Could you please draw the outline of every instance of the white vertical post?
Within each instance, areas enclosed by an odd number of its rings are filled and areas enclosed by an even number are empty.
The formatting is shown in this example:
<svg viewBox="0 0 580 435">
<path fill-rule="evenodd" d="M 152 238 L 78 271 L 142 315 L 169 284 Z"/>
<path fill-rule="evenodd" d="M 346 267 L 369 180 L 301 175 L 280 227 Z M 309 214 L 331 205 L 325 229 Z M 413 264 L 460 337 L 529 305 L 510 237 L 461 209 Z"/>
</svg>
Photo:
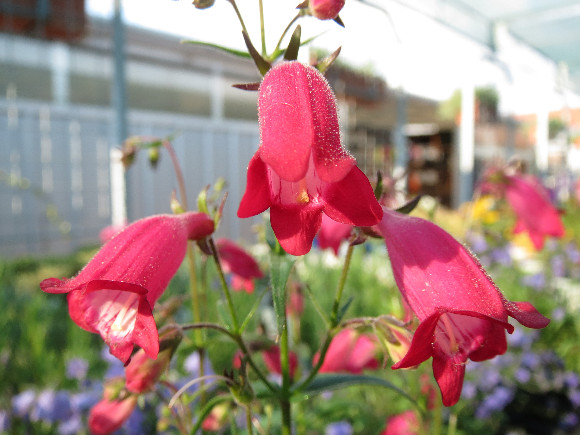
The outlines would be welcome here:
<svg viewBox="0 0 580 435">
<path fill-rule="evenodd" d="M 68 104 L 70 100 L 70 89 L 69 85 L 70 67 L 70 55 L 68 46 L 62 42 L 54 42 L 50 49 L 51 63 L 51 72 L 53 95 L 53 100 L 55 104 L 60 105 Z"/>
<path fill-rule="evenodd" d="M 542 95 L 540 93 L 540 104 L 536 113 L 536 133 L 535 156 L 535 161 L 536 167 L 540 174 L 545 174 L 548 169 L 548 165 L 549 155 L 548 151 L 549 137 L 549 110 L 548 110 L 546 94 Z"/>
<path fill-rule="evenodd" d="M 458 162 L 459 167 L 458 192 L 458 205 L 471 199 L 473 193 L 474 173 L 473 175 L 474 163 L 474 154 L 475 108 L 475 90 L 473 82 L 466 79 L 461 88 L 461 123 L 459 127 Z"/>
<path fill-rule="evenodd" d="M 111 215 L 112 225 L 121 227 L 127 224 L 126 188 L 125 176 L 125 172 L 122 160 L 122 150 L 115 148 L 110 150 L 110 181 L 111 203 Z"/>
</svg>

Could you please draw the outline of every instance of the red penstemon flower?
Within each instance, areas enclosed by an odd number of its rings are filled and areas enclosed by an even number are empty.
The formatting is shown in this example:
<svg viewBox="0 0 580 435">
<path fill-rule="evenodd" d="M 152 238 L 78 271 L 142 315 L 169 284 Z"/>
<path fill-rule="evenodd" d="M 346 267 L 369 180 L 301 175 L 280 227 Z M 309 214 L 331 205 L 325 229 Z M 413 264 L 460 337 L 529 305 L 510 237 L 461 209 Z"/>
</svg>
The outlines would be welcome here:
<svg viewBox="0 0 580 435">
<path fill-rule="evenodd" d="M 375 369 L 379 367 L 379 363 L 376 357 L 379 344 L 375 337 L 370 335 L 360 333 L 350 328 L 345 328 L 336 335 L 331 342 L 319 371 L 323 373 L 350 372 L 348 373 L 359 374 L 366 369 Z M 312 361 L 316 364 L 319 358 L 317 353 Z"/>
<path fill-rule="evenodd" d="M 152 390 L 162 375 L 169 365 L 172 357 L 182 338 L 182 332 L 181 328 L 175 325 L 167 325 L 159 331 L 160 350 L 156 359 L 150 358 L 143 349 L 138 350 L 132 357 L 130 361 L 125 368 L 125 376 L 126 380 L 125 385 L 128 391 L 135 393 L 143 393 Z"/>
<path fill-rule="evenodd" d="M 461 392 L 467 359 L 482 361 L 504 353 L 507 348 L 505 332 L 513 332 L 513 326 L 508 323 L 508 315 L 527 327 L 540 328 L 546 327 L 550 320 L 542 316 L 529 302 L 513 302 L 507 301 L 474 257 L 450 235 L 431 222 L 385 209 L 383 218 L 377 227 L 385 239 L 396 282 L 406 302 L 421 322 L 414 334 L 410 349 L 402 360 L 394 365 L 393 369 L 413 367 L 432 357 L 434 376 L 441 390 L 444 406 L 451 406 L 457 402 Z"/>
<path fill-rule="evenodd" d="M 255 285 L 254 279 L 264 277 L 257 262 L 244 250 L 239 246 L 230 240 L 223 238 L 217 240 L 215 244 L 219 255 L 224 272 L 232 274 L 232 288 L 235 290 L 243 290 L 250 294 L 253 293 Z"/>
<path fill-rule="evenodd" d="M 272 68 L 266 75 L 261 85 L 258 105 L 261 137 L 261 145 L 249 163 L 246 190 L 238 210 L 238 216 L 244 218 L 256 215 L 270 208 L 271 224 L 275 234 L 284 250 L 293 255 L 304 255 L 311 249 L 312 242 L 321 224 L 322 212 L 337 222 L 358 226 L 367 226 L 376 224 L 382 216 L 382 210 L 375 198 L 369 181 L 356 165 L 355 159 L 344 149 L 341 143 L 334 95 L 324 77 L 315 69 L 297 62 L 284 62 Z"/>
<path fill-rule="evenodd" d="M 189 212 L 179 215 L 158 215 L 143 219 L 132 224 L 106 244 L 101 249 L 76 277 L 62 280 L 54 278 L 46 279 L 39 284 L 42 290 L 49 293 L 68 293 L 69 312 L 72 319 L 82 328 L 101 335 L 110 348 L 110 352 L 125 363 L 129 360 L 135 344 L 140 346 L 150 358 L 156 358 L 159 350 L 158 334 L 152 314 L 152 308 L 183 261 L 188 240 L 197 240 L 212 234 L 214 227 L 213 221 L 206 214 Z"/>
<path fill-rule="evenodd" d="M 516 227 L 514 229 L 514 233 L 524 232 L 528 233 L 536 250 L 542 250 L 544 243 L 544 239 L 549 236 L 560 237 L 564 235 L 565 230 L 559 213 L 551 203 L 546 190 L 537 179 L 530 176 L 514 175 L 507 175 L 505 178 L 505 195 L 508 202 L 516 215 L 517 219 Z"/>
<path fill-rule="evenodd" d="M 322 217 L 322 223 L 317 236 L 319 246 L 322 249 L 330 248 L 337 256 L 341 244 L 343 240 L 347 240 L 350 235 L 353 226 L 334 221 L 324 214 Z"/>
<path fill-rule="evenodd" d="M 93 406 L 90 411 L 88 421 L 88 425 L 91 433 L 97 435 L 104 435 L 112 433 L 120 428 L 132 414 L 137 405 L 138 396 L 122 392 L 122 387 L 124 380 L 121 378 L 112 378 L 106 382 L 104 386 L 103 399 Z"/>
</svg>

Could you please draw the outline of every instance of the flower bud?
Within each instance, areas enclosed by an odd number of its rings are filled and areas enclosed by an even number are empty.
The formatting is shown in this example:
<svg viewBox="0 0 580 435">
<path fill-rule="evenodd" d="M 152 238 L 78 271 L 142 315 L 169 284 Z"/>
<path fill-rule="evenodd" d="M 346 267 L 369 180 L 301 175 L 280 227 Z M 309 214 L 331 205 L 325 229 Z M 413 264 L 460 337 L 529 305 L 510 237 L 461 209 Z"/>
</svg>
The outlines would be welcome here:
<svg viewBox="0 0 580 435">
<path fill-rule="evenodd" d="M 126 388 L 133 393 L 142 393 L 152 389 L 170 363 L 173 354 L 180 343 L 182 338 L 182 329 L 175 325 L 168 325 L 159 332 L 160 347 L 159 353 L 156 360 L 149 358 L 143 349 L 137 351 L 125 369 L 126 383 Z"/>
<path fill-rule="evenodd" d="M 310 11 L 313 16 L 321 20 L 326 20 L 335 19 L 345 4 L 345 0 L 310 0 L 309 5 Z"/>
<path fill-rule="evenodd" d="M 210 7 L 214 5 L 215 0 L 194 0 L 193 3 L 194 7 L 198 9 L 205 9 Z"/>
</svg>

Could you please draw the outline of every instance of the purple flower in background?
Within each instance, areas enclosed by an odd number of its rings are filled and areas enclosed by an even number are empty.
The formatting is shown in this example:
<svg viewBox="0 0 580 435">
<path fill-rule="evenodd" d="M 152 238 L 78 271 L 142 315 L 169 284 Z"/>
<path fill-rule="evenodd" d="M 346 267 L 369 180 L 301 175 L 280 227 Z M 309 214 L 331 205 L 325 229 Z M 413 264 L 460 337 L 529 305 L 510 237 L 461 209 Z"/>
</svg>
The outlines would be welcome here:
<svg viewBox="0 0 580 435">
<path fill-rule="evenodd" d="M 183 366 L 185 371 L 194 376 L 199 376 L 200 371 L 200 367 L 199 352 L 192 352 L 184 361 Z M 211 364 L 207 356 L 204 360 L 204 375 L 210 375 L 214 374 Z"/>
<path fill-rule="evenodd" d="M 572 243 L 570 243 L 566 245 L 565 250 L 566 255 L 571 262 L 573 263 L 580 264 L 580 251 L 577 246 L 576 246 Z"/>
<path fill-rule="evenodd" d="M 568 398 L 575 408 L 580 408 L 580 390 L 576 389 L 568 393 Z"/>
<path fill-rule="evenodd" d="M 565 308 L 559 307 L 552 311 L 551 316 L 550 316 L 552 320 L 557 322 L 561 321 L 565 318 L 566 314 Z"/>
<path fill-rule="evenodd" d="M 103 347 L 101 353 L 101 357 L 104 362 L 110 363 L 108 369 L 105 375 L 105 379 L 110 379 L 115 377 L 124 376 L 124 367 L 123 363 L 110 353 L 108 347 Z"/>
<path fill-rule="evenodd" d="M 501 265 L 505 267 L 508 267 L 512 265 L 512 259 L 510 253 L 506 247 L 500 247 L 491 251 L 491 256 L 492 260 Z"/>
<path fill-rule="evenodd" d="M 546 286 L 546 278 L 544 272 L 538 272 L 538 273 L 531 275 L 524 276 L 522 279 L 522 284 L 530 287 L 538 291 L 543 290 Z"/>
<path fill-rule="evenodd" d="M 66 376 L 70 379 L 76 379 L 80 381 L 84 380 L 87 374 L 89 365 L 87 360 L 80 358 L 72 358 L 67 361 L 66 370 Z"/>
<path fill-rule="evenodd" d="M 0 433 L 4 432 L 8 432 L 10 428 L 10 418 L 8 414 L 5 410 L 0 410 Z"/>
<path fill-rule="evenodd" d="M 564 277 L 566 274 L 566 265 L 564 257 L 561 255 L 556 255 L 552 258 L 551 262 L 552 272 L 553 276 L 560 277 Z"/>
<path fill-rule="evenodd" d="M 33 405 L 35 401 L 36 397 L 36 393 L 32 390 L 26 390 L 12 397 L 12 409 L 14 414 L 19 417 L 23 417 L 27 416 Z"/>
<path fill-rule="evenodd" d="M 91 390 L 84 391 L 71 395 L 70 399 L 71 407 L 74 412 L 83 412 L 87 411 L 91 408 L 98 403 L 101 398 L 102 392 L 102 387 L 100 384 L 95 387 L 91 388 Z"/>
<path fill-rule="evenodd" d="M 341 421 L 328 424 L 325 429 L 325 435 L 353 435 L 353 428 L 349 422 L 345 421 Z"/>
<path fill-rule="evenodd" d="M 78 414 L 73 414 L 70 418 L 60 423 L 58 427 L 58 431 L 59 435 L 73 435 L 77 434 L 81 432 L 84 426 L 81 416 Z"/>
<path fill-rule="evenodd" d="M 514 396 L 514 391 L 506 386 L 499 386 L 493 390 L 492 393 L 485 397 L 479 408 L 476 411 L 476 418 L 485 419 L 492 415 L 495 412 L 503 410 L 512 400 Z"/>
<path fill-rule="evenodd" d="M 565 384 L 568 389 L 577 389 L 580 385 L 580 380 L 579 375 L 573 372 L 568 372 L 565 374 L 565 378 L 564 380 Z"/>
<path fill-rule="evenodd" d="M 468 242 L 471 249 L 475 254 L 479 254 L 485 252 L 489 247 L 487 242 L 484 236 L 478 233 L 471 233 L 468 237 Z"/>
<path fill-rule="evenodd" d="M 536 353 L 528 352 L 527 352 L 522 355 L 522 362 L 521 360 L 522 365 L 531 369 L 537 368 L 540 363 L 540 357 Z"/>
<path fill-rule="evenodd" d="M 561 427 L 565 430 L 569 430 L 577 428 L 580 422 L 579 416 L 574 413 L 566 413 L 562 418 L 560 422 Z"/>
<path fill-rule="evenodd" d="M 461 395 L 461 398 L 465 400 L 470 400 L 474 398 L 476 396 L 477 392 L 477 388 L 475 384 L 473 382 L 465 381 L 463 387 Z"/>
<path fill-rule="evenodd" d="M 528 382 L 531 378 L 531 374 L 529 370 L 525 368 L 522 367 L 517 369 L 514 375 L 515 379 L 519 382 L 523 384 Z"/>
<path fill-rule="evenodd" d="M 72 415 L 72 411 L 69 397 L 67 391 L 44 390 L 38 395 L 37 400 L 30 414 L 33 421 L 37 421 L 41 420 L 53 423 L 59 421 L 63 421 L 67 419 Z"/>
</svg>

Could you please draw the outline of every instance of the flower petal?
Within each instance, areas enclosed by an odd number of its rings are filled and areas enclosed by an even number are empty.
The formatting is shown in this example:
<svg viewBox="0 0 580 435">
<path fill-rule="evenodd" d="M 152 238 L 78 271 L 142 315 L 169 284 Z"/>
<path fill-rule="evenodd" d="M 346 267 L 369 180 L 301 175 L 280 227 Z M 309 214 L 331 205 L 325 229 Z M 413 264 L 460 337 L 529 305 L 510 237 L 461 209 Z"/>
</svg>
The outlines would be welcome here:
<svg viewBox="0 0 580 435">
<path fill-rule="evenodd" d="M 259 151 L 252 158 L 249 163 L 247 175 L 247 184 L 245 192 L 238 209 L 237 214 L 239 218 L 247 218 L 261 213 L 270 207 L 271 202 L 270 197 L 270 183 L 268 178 L 266 165 L 260 157 Z"/>
<path fill-rule="evenodd" d="M 374 225 L 380 221 L 383 215 L 383 211 L 380 205 L 376 199 L 372 188 L 368 179 L 360 169 L 354 166 L 343 179 L 334 183 L 327 184 L 322 196 L 325 203 L 324 213 L 332 219 L 342 223 L 357 226 L 370 226 Z"/>
<path fill-rule="evenodd" d="M 307 206 L 282 208 L 272 205 L 270 211 L 272 228 L 283 249 L 289 254 L 298 256 L 303 255 L 309 252 L 311 248 L 313 240 L 321 224 L 322 206 L 309 205 Z"/>
</svg>

